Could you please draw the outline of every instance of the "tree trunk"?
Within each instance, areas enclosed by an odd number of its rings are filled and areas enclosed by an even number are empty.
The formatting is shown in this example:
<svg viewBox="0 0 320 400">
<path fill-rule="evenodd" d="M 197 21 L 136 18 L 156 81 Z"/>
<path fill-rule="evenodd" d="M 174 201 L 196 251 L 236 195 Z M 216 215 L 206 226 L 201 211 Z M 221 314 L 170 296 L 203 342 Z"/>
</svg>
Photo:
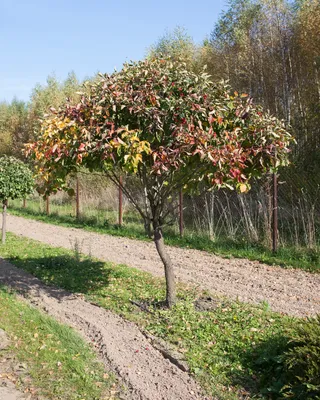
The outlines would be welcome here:
<svg viewBox="0 0 320 400">
<path fill-rule="evenodd" d="M 76 180 L 76 219 L 79 220 L 80 218 L 80 187 L 79 178 L 77 175 Z"/>
<path fill-rule="evenodd" d="M 122 188 L 123 184 L 123 179 L 121 174 L 119 178 L 118 197 L 118 225 L 121 227 L 123 224 L 123 192 Z"/>
<path fill-rule="evenodd" d="M 151 222 L 150 218 L 145 217 L 144 220 L 144 225 L 145 233 L 148 237 L 149 238 L 151 239 L 152 237 L 152 233 Z"/>
<path fill-rule="evenodd" d="M 49 215 L 50 213 L 50 197 L 48 196 L 46 196 L 46 215 Z"/>
<path fill-rule="evenodd" d="M 154 221 L 153 225 L 154 229 L 154 241 L 159 255 L 163 263 L 165 271 L 166 287 L 166 304 L 170 309 L 176 302 L 176 291 L 175 278 L 173 269 L 173 265 L 169 255 L 166 250 L 165 247 L 161 227 L 160 229 L 160 224 Z"/>
<path fill-rule="evenodd" d="M 6 224 L 7 206 L 7 200 L 3 200 L 3 208 L 2 225 L 2 244 L 5 244 L 6 240 Z"/>
</svg>

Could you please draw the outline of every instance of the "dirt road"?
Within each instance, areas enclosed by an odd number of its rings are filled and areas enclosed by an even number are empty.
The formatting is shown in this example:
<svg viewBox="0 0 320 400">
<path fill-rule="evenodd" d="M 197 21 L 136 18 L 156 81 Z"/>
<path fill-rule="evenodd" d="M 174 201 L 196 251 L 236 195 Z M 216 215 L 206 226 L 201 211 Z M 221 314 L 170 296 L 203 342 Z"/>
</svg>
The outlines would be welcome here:
<svg viewBox="0 0 320 400">
<path fill-rule="evenodd" d="M 320 312 L 320 274 L 312 274 L 299 270 L 285 269 L 275 266 L 270 266 L 243 259 L 227 259 L 205 252 L 196 250 L 168 247 L 171 256 L 175 266 L 176 275 L 179 280 L 197 285 L 214 293 L 251 303 L 267 302 L 273 310 L 291 315 L 302 316 L 313 315 Z M 18 235 L 22 235 L 51 245 L 72 249 L 77 241 L 82 253 L 90 254 L 97 258 L 142 269 L 158 276 L 163 276 L 163 268 L 153 243 L 89 232 L 79 229 L 60 227 L 14 216 L 8 216 L 8 230 Z"/>
</svg>

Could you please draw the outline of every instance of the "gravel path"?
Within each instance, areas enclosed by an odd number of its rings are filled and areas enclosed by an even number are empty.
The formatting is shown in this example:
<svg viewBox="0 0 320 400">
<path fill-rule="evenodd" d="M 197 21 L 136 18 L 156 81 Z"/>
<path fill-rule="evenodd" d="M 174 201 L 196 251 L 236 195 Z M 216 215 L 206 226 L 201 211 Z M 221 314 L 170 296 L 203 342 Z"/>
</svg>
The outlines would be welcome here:
<svg viewBox="0 0 320 400">
<path fill-rule="evenodd" d="M 298 270 L 288 270 L 275 266 L 270 266 L 244 259 L 227 259 L 202 251 L 172 247 L 167 247 L 175 266 L 176 275 L 179 280 L 198 285 L 202 288 L 207 289 L 214 294 L 224 295 L 231 298 L 251 303 L 259 303 L 265 300 L 274 311 L 282 312 L 290 315 L 303 316 L 313 315 L 320 312 L 320 274 L 313 274 Z M 80 252 L 87 254 L 91 254 L 97 258 L 138 268 L 159 276 L 164 276 L 162 265 L 153 243 L 89 232 L 79 229 L 61 227 L 19 217 L 8 216 L 8 230 L 16 234 L 25 236 L 55 246 L 74 248 L 76 241 L 80 246 Z"/>
<path fill-rule="evenodd" d="M 73 295 L 57 288 L 45 286 L 42 282 L 33 276 L 1 259 L 0 260 L 0 282 L 22 293 L 34 305 L 43 309 L 58 320 L 71 326 L 78 330 L 87 341 L 94 343 L 96 349 L 108 368 L 114 370 L 124 383 L 127 390 L 121 395 L 121 399 L 136 400 L 209 400 L 209 398 L 202 395 L 199 387 L 191 377 L 162 356 L 160 352 L 153 347 L 148 340 L 135 325 L 108 311 L 84 301 L 81 297 Z M 8 395 L 4 388 L 0 393 L 0 400 L 17 399 L 21 397 L 1 397 L 4 393 Z M 12 396 L 17 395 L 14 388 L 10 388 Z"/>
<path fill-rule="evenodd" d="M 28 400 L 23 393 L 19 392 L 15 387 L 15 386 L 12 382 L 0 378 L 0 400 Z"/>
</svg>

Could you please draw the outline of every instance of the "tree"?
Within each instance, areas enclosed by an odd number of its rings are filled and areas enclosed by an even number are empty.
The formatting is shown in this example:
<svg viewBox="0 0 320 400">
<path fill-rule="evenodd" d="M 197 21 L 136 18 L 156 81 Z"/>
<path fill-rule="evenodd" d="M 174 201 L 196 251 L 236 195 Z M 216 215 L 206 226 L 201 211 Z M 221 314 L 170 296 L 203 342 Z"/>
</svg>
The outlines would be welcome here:
<svg viewBox="0 0 320 400">
<path fill-rule="evenodd" d="M 297 103 L 300 107 L 300 111 L 297 116 L 296 132 L 301 132 L 299 136 L 301 145 L 297 153 L 297 162 L 301 168 L 309 173 L 316 174 L 320 174 L 320 158 L 319 154 L 320 140 L 320 69 L 320 3 L 316 0 L 305 0 L 300 2 L 295 19 L 294 32 L 295 45 L 297 60 L 296 77 L 297 75 Z"/>
<path fill-rule="evenodd" d="M 195 189 L 205 181 L 209 187 L 222 187 L 237 188 L 241 193 L 250 189 L 250 181 L 253 176 L 260 176 L 271 169 L 287 163 L 288 145 L 292 140 L 282 123 L 256 107 L 248 96 L 232 93 L 225 83 L 213 85 L 206 73 L 196 74 L 187 69 L 185 64 L 167 59 L 154 59 L 124 65 L 122 70 L 111 75 L 102 75 L 100 81 L 90 84 L 90 95 L 84 95 L 78 105 L 67 104 L 45 121 L 37 142 L 28 145 L 27 151 L 35 160 L 39 177 L 43 183 L 41 191 L 45 196 L 61 188 L 67 189 L 67 175 L 76 171 L 81 165 L 93 170 L 102 170 L 122 189 L 144 219 L 152 224 L 156 248 L 164 265 L 167 291 L 166 300 L 168 306 L 172 306 L 176 300 L 175 283 L 173 265 L 164 246 L 163 231 L 172 197 L 181 189 L 188 190 Z M 121 184 L 119 173 L 134 175 L 139 179 L 145 200 L 144 205 L 139 204 L 133 192 Z"/>
<path fill-rule="evenodd" d="M 8 126 L 8 117 L 10 109 L 10 105 L 9 104 L 5 102 L 1 102 L 0 105 L 0 155 L 7 154 L 10 152 L 12 141 L 11 131 L 9 127 Z"/>
<path fill-rule="evenodd" d="M 11 103 L 0 103 L 0 154 L 14 155 L 21 159 L 22 156 L 22 146 L 30 140 L 30 136 L 28 136 L 28 119 L 27 104 L 14 98 Z"/>
<path fill-rule="evenodd" d="M 11 132 L 11 136 L 12 142 L 10 155 L 20 159 L 23 157 L 23 152 L 24 144 L 30 141 L 32 137 L 30 130 L 28 116 L 28 105 L 24 101 L 20 101 L 14 97 L 10 105 L 10 113 L 8 121 L 9 128 Z"/>
<path fill-rule="evenodd" d="M 67 98 L 77 102 L 79 98 L 76 92 L 79 90 L 79 82 L 74 72 L 70 72 L 67 77 L 63 82 L 59 81 L 55 75 L 49 75 L 45 85 L 37 84 L 32 92 L 29 105 L 29 116 L 28 114 L 30 129 L 34 139 L 34 132 L 39 131 L 42 119 L 49 113 L 51 107 L 57 108 L 66 102 Z"/>
<path fill-rule="evenodd" d="M 187 67 L 194 71 L 198 70 L 197 69 L 198 59 L 198 48 L 195 44 L 192 38 L 188 35 L 187 31 L 183 28 L 178 26 L 174 30 L 166 32 L 156 43 L 149 48 L 148 53 L 148 58 L 152 59 L 157 58 L 169 57 L 173 60 L 177 60 L 185 62 Z"/>
<path fill-rule="evenodd" d="M 0 158 L 0 199 L 2 202 L 3 209 L 2 228 L 2 243 L 4 244 L 6 240 L 6 215 L 8 199 L 23 198 L 33 192 L 34 182 L 32 173 L 28 167 L 21 161 L 13 157 L 4 156 Z"/>
</svg>

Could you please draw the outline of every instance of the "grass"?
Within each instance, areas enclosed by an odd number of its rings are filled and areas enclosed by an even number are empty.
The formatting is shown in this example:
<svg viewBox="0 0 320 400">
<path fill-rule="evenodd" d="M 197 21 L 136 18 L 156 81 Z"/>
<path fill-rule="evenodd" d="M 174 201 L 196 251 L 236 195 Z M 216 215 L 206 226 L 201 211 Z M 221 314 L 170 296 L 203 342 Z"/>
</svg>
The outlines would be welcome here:
<svg viewBox="0 0 320 400">
<path fill-rule="evenodd" d="M 208 236 L 199 234 L 186 230 L 184 237 L 181 238 L 174 228 L 170 227 L 165 231 L 165 238 L 168 245 L 207 251 L 226 257 L 245 258 L 262 262 L 271 265 L 277 265 L 287 268 L 297 268 L 312 272 L 320 272 L 320 249 L 297 248 L 292 246 L 280 247 L 276 254 L 261 244 L 257 243 L 251 243 L 244 238 L 237 240 L 222 237 L 213 241 Z M 69 227 L 73 227 L 82 228 L 86 230 L 117 236 L 128 237 L 143 240 L 149 240 L 144 233 L 143 226 L 136 213 L 130 212 L 124 215 L 124 225 L 120 228 L 116 223 L 117 214 L 113 211 L 101 210 L 86 210 L 81 219 L 77 221 L 74 215 L 74 210 L 72 206 L 67 204 L 65 205 L 51 204 L 51 214 L 47 216 L 39 207 L 39 202 L 28 200 L 27 208 L 21 208 L 21 201 L 12 201 L 10 204 L 10 214 L 38 220 L 49 223 Z"/>
<path fill-rule="evenodd" d="M 110 398 L 110 391 L 114 380 L 111 375 L 106 374 L 102 364 L 96 360 L 95 354 L 79 335 L 70 328 L 59 323 L 16 298 L 15 294 L 0 286 L 0 327 L 6 331 L 10 338 L 12 344 L 8 350 L 0 352 L 0 356 L 12 357 L 12 352 L 16 358 L 27 367 L 27 374 L 20 377 L 19 385 L 29 393 L 42 395 L 49 399 L 58 399 L 69 400 L 82 399 L 99 400 L 105 398 Z"/>
<path fill-rule="evenodd" d="M 173 344 L 181 354 L 184 354 L 192 372 L 206 390 L 221 399 L 238 399 L 240 395 L 249 398 L 281 398 L 279 390 L 286 382 L 280 361 L 282 353 L 287 349 L 287 343 L 299 321 L 280 314 L 270 312 L 268 305 L 264 303 L 259 307 L 228 301 L 221 298 L 214 299 L 212 310 L 199 312 L 194 308 L 194 301 L 201 296 L 208 296 L 208 293 L 201 293 L 191 287 L 180 285 L 178 289 L 179 303 L 170 310 L 157 308 L 151 304 L 156 304 L 164 298 L 165 290 L 164 280 L 125 265 L 116 265 L 81 256 L 76 248 L 74 252 L 63 249 L 51 247 L 38 242 L 9 234 L 7 245 L 0 247 L 0 255 L 19 267 L 33 274 L 48 284 L 53 284 L 71 291 L 84 294 L 86 298 L 135 322 L 143 329 Z M 130 303 L 130 298 L 150 306 L 151 313 L 145 313 Z"/>
</svg>

